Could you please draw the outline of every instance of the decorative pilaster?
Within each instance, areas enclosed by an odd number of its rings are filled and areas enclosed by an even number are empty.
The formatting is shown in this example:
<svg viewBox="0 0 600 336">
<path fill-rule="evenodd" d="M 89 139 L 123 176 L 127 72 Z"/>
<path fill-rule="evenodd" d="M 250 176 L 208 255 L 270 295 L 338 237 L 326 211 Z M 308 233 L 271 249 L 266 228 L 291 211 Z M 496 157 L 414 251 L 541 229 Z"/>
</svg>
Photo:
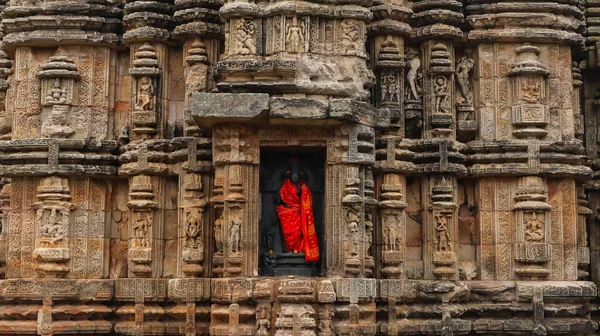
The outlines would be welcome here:
<svg viewBox="0 0 600 336">
<path fill-rule="evenodd" d="M 6 274 L 7 250 L 8 236 L 10 221 L 10 204 L 11 184 L 9 183 L 5 183 L 0 191 L 0 279 L 5 278 Z"/>
<path fill-rule="evenodd" d="M 381 271 L 386 278 L 396 279 L 401 277 L 403 273 L 402 265 L 406 257 L 406 216 L 405 209 L 407 205 L 404 201 L 403 191 L 405 183 L 404 177 L 399 174 L 389 173 L 384 175 L 383 182 L 381 187 L 382 191 L 380 206 L 381 210 L 380 213 L 383 242 L 381 259 L 384 266 Z"/>
<path fill-rule="evenodd" d="M 139 139 L 150 138 L 159 131 L 160 127 L 160 105 L 159 95 L 161 91 L 160 83 L 161 73 L 158 63 L 156 51 L 150 44 L 143 44 L 135 54 L 135 59 L 130 70 L 130 75 L 133 77 L 132 86 L 134 94 L 132 101 L 132 111 L 133 139 Z"/>
<path fill-rule="evenodd" d="M 519 186 L 515 194 L 515 205 L 512 207 L 515 214 L 516 223 L 515 228 L 515 251 L 514 249 L 515 260 L 518 264 L 515 268 L 515 273 L 527 280 L 543 279 L 552 271 L 548 269 L 547 263 L 551 260 L 551 244 L 549 244 L 551 233 L 551 226 L 550 215 L 551 205 L 547 203 L 547 188 L 542 178 L 533 176 L 529 177 L 524 177 L 519 180 Z"/>
<path fill-rule="evenodd" d="M 429 263 L 427 255 L 424 259 L 425 262 L 426 274 L 431 262 L 431 273 L 441 279 L 456 279 L 458 275 L 457 242 L 457 216 L 456 211 L 457 207 L 455 199 L 456 181 L 452 176 L 442 176 L 431 177 L 429 182 L 430 190 L 429 192 L 431 204 L 424 223 L 426 249 L 432 256 Z"/>
<path fill-rule="evenodd" d="M 577 211 L 577 243 L 578 249 L 577 253 L 578 267 L 578 280 L 588 280 L 590 276 L 590 263 L 591 261 L 590 250 L 588 242 L 588 220 L 593 216 L 593 211 L 588 207 L 589 205 L 583 186 L 577 186 L 577 204 L 578 202 Z"/>
<path fill-rule="evenodd" d="M 184 274 L 192 277 L 201 275 L 204 269 L 202 265 L 205 257 L 205 238 L 206 222 L 205 211 L 206 201 L 204 200 L 203 185 L 200 174 L 187 174 L 182 176 L 183 182 L 184 197 L 182 201 L 183 224 L 180 228 L 180 245 L 182 248 L 181 256 L 184 263 L 181 270 Z"/>
<path fill-rule="evenodd" d="M 67 179 L 53 176 L 43 179 L 40 185 L 37 189 L 38 192 L 37 197 L 39 201 L 32 204 L 32 208 L 36 210 L 36 222 L 37 226 L 36 243 L 36 248 L 33 252 L 33 256 L 36 261 L 35 270 L 40 277 L 53 278 L 63 277 L 69 272 L 69 268 L 66 264 L 71 258 L 71 251 L 69 247 L 69 235 L 71 224 L 71 213 L 75 207 L 70 201 L 71 197 Z"/>
<path fill-rule="evenodd" d="M 5 140 L 9 140 L 11 136 L 12 129 L 13 117 L 7 108 L 7 92 L 9 88 L 11 80 L 10 77 L 12 74 L 12 67 L 14 62 L 10 59 L 8 57 L 4 51 L 0 51 L 0 139 Z"/>
<path fill-rule="evenodd" d="M 218 166 L 215 181 L 215 185 L 223 184 L 223 192 L 222 196 L 215 194 L 211 200 L 217 208 L 215 228 L 221 231 L 215 234 L 217 249 L 222 245 L 223 265 L 224 276 L 231 277 L 254 274 L 257 270 L 258 256 L 257 251 L 258 237 L 258 226 L 255 221 L 259 218 L 249 210 L 256 205 L 258 195 L 253 193 L 250 185 L 257 185 L 258 174 L 257 167 L 254 163 L 256 159 L 255 149 L 250 142 L 252 130 L 243 126 L 225 125 L 213 130 L 213 159 Z M 219 255 L 215 254 L 216 261 L 215 266 L 220 262 Z M 220 204 L 224 204 L 222 213 L 219 208 Z M 216 180 L 222 176 L 223 182 Z M 220 170 L 224 173 L 221 176 Z"/>
<path fill-rule="evenodd" d="M 162 264 L 160 258 L 161 244 L 156 241 L 161 239 L 162 229 L 160 225 L 161 220 L 157 215 L 158 202 L 157 204 L 153 178 L 146 175 L 133 176 L 131 180 L 128 206 L 131 210 L 130 214 L 129 241 L 129 250 L 128 255 L 130 263 L 130 273 L 132 277 L 148 277 L 154 274 L 160 274 Z"/>
</svg>

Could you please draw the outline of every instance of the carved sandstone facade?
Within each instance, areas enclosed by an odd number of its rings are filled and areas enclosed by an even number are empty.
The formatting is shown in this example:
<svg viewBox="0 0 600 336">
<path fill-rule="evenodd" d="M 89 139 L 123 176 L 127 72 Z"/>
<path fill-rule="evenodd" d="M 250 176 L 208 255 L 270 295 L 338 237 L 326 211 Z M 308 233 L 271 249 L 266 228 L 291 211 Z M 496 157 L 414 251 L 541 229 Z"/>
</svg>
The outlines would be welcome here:
<svg viewBox="0 0 600 336">
<path fill-rule="evenodd" d="M 393 335 L 598 335 L 600 262 L 600 1 L 390 0 L 270 1 L 210 0 L 0 0 L 0 335 L 64 335 L 68 334 L 284 336 Z M 297 190 L 310 190 L 310 212 L 321 259 L 307 263 L 302 252 L 286 250 L 276 209 L 282 204 L 279 192 L 292 167 L 300 176 Z"/>
</svg>

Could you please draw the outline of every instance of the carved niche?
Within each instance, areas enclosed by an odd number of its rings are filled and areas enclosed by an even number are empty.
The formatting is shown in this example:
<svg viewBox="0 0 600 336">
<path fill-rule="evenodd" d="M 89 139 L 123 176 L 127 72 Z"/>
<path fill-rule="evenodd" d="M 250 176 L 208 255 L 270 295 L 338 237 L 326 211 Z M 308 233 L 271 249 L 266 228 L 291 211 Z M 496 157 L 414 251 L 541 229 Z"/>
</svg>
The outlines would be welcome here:
<svg viewBox="0 0 600 336">
<path fill-rule="evenodd" d="M 183 176 L 183 186 L 184 193 L 182 203 L 182 223 L 180 226 L 180 237 L 182 237 L 181 245 L 182 265 L 182 272 L 187 275 L 197 276 L 202 274 L 203 268 L 201 264 L 204 260 L 204 214 L 206 203 L 204 199 L 203 186 L 201 179 L 201 175 L 191 173 Z"/>
<path fill-rule="evenodd" d="M 36 210 L 36 222 L 37 226 L 36 245 L 33 255 L 37 262 L 35 269 L 38 274 L 42 277 L 56 278 L 65 276 L 69 272 L 69 268 L 66 264 L 71 258 L 68 239 L 67 237 L 71 223 L 71 213 L 75 207 L 70 201 L 68 181 L 66 178 L 52 176 L 42 180 L 38 189 L 38 202 L 32 204 L 32 208 Z"/>
<path fill-rule="evenodd" d="M 138 277 L 143 277 L 149 275 L 152 271 L 151 263 L 153 259 L 152 254 L 153 250 L 153 235 L 155 219 L 155 213 L 158 206 L 155 200 L 154 187 L 151 181 L 151 177 L 144 175 L 133 176 L 130 186 L 129 200 L 128 205 L 131 210 L 130 230 L 129 239 L 129 259 L 132 263 L 131 272 Z"/>
<path fill-rule="evenodd" d="M 528 280 L 533 280 L 545 277 L 549 275 L 551 271 L 548 267 L 548 263 L 551 259 L 551 251 L 552 247 L 550 243 L 551 223 L 550 210 L 552 209 L 551 205 L 547 203 L 547 187 L 542 177 L 534 176 L 527 176 L 519 179 L 518 186 L 514 197 L 515 203 L 513 209 L 516 218 L 515 247 L 515 260 L 517 264 L 514 272 Z"/>
<path fill-rule="evenodd" d="M 548 132 L 545 128 L 549 122 L 549 108 L 546 102 L 547 96 L 547 77 L 551 74 L 545 65 L 541 63 L 539 56 L 541 48 L 528 44 L 516 48 L 517 58 L 516 63 L 512 64 L 511 69 L 508 74 L 512 79 L 513 96 L 512 115 L 512 122 L 516 129 L 512 132 L 515 137 L 528 139 L 543 138 Z"/>
<path fill-rule="evenodd" d="M 157 54 L 154 47 L 146 43 L 140 47 L 135 54 L 135 58 L 129 71 L 130 74 L 133 78 L 132 117 L 133 133 L 139 138 L 149 137 L 158 131 L 158 120 L 159 106 L 158 101 L 161 70 L 159 67 Z"/>
<path fill-rule="evenodd" d="M 431 107 L 428 109 L 430 114 L 430 121 L 434 136 L 448 136 L 452 131 L 452 126 L 454 122 L 453 107 L 452 101 L 454 84 L 454 69 L 450 53 L 447 46 L 441 43 L 438 43 L 431 47 L 431 55 L 428 72 L 430 85 L 429 89 L 433 97 L 429 103 Z"/>
<path fill-rule="evenodd" d="M 406 74 L 405 78 L 406 82 L 404 93 L 404 100 L 405 124 L 406 124 L 405 131 L 406 136 L 410 138 L 419 138 L 421 133 L 423 121 L 422 85 L 422 81 L 423 77 L 421 67 L 421 58 L 416 49 L 408 49 L 405 53 L 407 58 L 406 65 Z"/>
<path fill-rule="evenodd" d="M 462 132 L 466 132 L 470 135 L 473 135 L 478 128 L 477 122 L 474 118 L 474 112 L 473 89 L 471 81 L 471 72 L 475 64 L 474 60 L 465 55 L 456 62 L 455 79 L 456 79 L 457 93 L 456 101 L 457 111 L 457 129 Z"/>
<path fill-rule="evenodd" d="M 72 127 L 71 122 L 74 118 L 71 114 L 71 107 L 74 102 L 74 95 L 76 82 L 80 80 L 80 75 L 74 62 L 66 56 L 59 55 L 50 57 L 50 62 L 40 65 L 40 71 L 36 73 L 41 82 L 41 101 L 43 108 L 43 119 L 41 131 L 43 136 L 54 138 L 66 138 L 74 134 L 75 130 Z"/>
<path fill-rule="evenodd" d="M 447 176 L 438 176 L 433 179 L 433 185 L 431 188 L 431 196 L 432 206 L 429 226 L 429 230 L 432 240 L 433 263 L 434 267 L 433 273 L 438 277 L 442 279 L 452 279 L 456 277 L 457 273 L 457 263 L 456 238 L 455 234 L 456 228 L 456 218 L 455 211 L 457 207 L 454 199 L 455 181 L 453 177 Z"/>
</svg>

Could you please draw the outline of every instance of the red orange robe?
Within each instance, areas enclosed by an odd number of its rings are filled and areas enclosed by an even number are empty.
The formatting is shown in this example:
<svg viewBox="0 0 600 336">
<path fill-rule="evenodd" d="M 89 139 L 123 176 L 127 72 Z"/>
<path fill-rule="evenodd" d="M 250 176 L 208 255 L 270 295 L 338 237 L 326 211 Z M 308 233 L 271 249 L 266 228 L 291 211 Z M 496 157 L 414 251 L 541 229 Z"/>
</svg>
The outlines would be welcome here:
<svg viewBox="0 0 600 336">
<path fill-rule="evenodd" d="M 280 190 L 280 196 L 282 201 L 287 207 L 283 205 L 279 205 L 276 210 L 282 227 L 283 234 L 288 252 L 297 251 L 301 251 L 305 253 L 305 259 L 308 263 L 320 260 L 318 241 L 315 229 L 312 202 L 312 195 L 309 189 L 305 184 L 301 182 L 301 196 L 298 196 L 296 188 L 289 178 L 283 184 Z"/>
</svg>

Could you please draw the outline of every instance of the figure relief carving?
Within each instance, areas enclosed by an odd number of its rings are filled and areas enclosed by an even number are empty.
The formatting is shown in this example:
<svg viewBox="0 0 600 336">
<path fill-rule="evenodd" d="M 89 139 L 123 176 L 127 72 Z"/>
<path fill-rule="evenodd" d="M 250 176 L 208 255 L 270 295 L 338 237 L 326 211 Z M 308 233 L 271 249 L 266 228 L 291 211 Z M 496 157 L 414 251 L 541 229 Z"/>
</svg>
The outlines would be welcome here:
<svg viewBox="0 0 600 336">
<path fill-rule="evenodd" d="M 222 253 L 223 251 L 223 238 L 222 227 L 223 221 L 223 217 L 222 215 L 217 219 L 215 220 L 214 225 L 214 232 L 216 251 L 218 253 Z"/>
<path fill-rule="evenodd" d="M 528 217 L 525 221 L 525 237 L 526 241 L 533 242 L 543 242 L 545 237 L 544 230 L 545 225 L 543 221 L 538 218 L 538 214 L 535 212 L 531 212 Z"/>
<path fill-rule="evenodd" d="M 145 248 L 149 247 L 149 230 L 153 220 L 153 216 L 151 211 L 133 211 L 133 228 L 134 238 L 133 247 L 140 248 Z"/>
<path fill-rule="evenodd" d="M 257 309 L 256 314 L 257 336 L 270 336 L 270 329 L 271 325 L 270 318 L 271 313 L 270 308 L 266 305 L 260 305 Z"/>
<path fill-rule="evenodd" d="M 434 211 L 435 229 L 436 236 L 435 243 L 435 247 L 436 251 L 441 252 L 452 252 L 452 243 L 451 238 L 448 231 L 448 215 L 443 213 L 439 211 Z"/>
<path fill-rule="evenodd" d="M 358 23 L 353 20 L 347 19 L 342 21 L 341 26 L 341 41 L 342 53 L 345 55 L 358 55 L 363 47 L 360 44 L 360 33 Z"/>
<path fill-rule="evenodd" d="M 240 253 L 241 228 L 241 218 L 234 218 L 231 222 L 229 232 L 229 244 L 230 252 L 234 254 Z"/>
<path fill-rule="evenodd" d="M 152 79 L 145 76 L 140 78 L 137 91 L 137 97 L 136 110 L 143 111 L 149 111 L 153 110 L 153 103 L 155 91 L 154 85 Z"/>
<path fill-rule="evenodd" d="M 65 86 L 61 85 L 61 80 L 58 78 L 56 78 L 53 83 L 53 87 L 48 90 L 47 95 L 45 99 L 47 104 L 67 104 L 67 91 Z"/>
<path fill-rule="evenodd" d="M 320 310 L 318 314 L 319 318 L 318 331 L 320 332 L 317 334 L 325 336 L 333 335 L 333 329 L 332 320 L 335 314 L 333 307 L 331 305 L 327 305 Z"/>
<path fill-rule="evenodd" d="M 382 98 L 382 102 L 399 101 L 399 87 L 396 75 L 392 72 L 387 72 L 382 74 L 382 79 L 381 77 L 382 85 L 381 90 Z"/>
<path fill-rule="evenodd" d="M 256 39 L 255 41 L 256 28 L 253 19 L 242 19 L 236 32 L 236 36 L 238 47 L 238 53 L 241 55 L 256 55 Z"/>
<path fill-rule="evenodd" d="M 189 208 L 185 210 L 186 225 L 185 232 L 186 235 L 185 246 L 187 248 L 197 249 L 200 242 L 200 246 L 201 244 L 202 217 L 203 219 L 202 209 L 194 208 Z"/>
<path fill-rule="evenodd" d="M 37 220 L 41 225 L 40 233 L 42 237 L 50 238 L 49 243 L 52 247 L 66 236 L 70 221 L 70 210 L 62 208 L 54 207 L 50 209 L 37 209 Z M 46 211 L 47 216 L 43 215 Z"/>
<path fill-rule="evenodd" d="M 541 95 L 541 82 L 535 78 L 531 76 L 525 79 L 521 86 L 521 95 L 522 99 L 530 103 L 539 102 Z"/>
<path fill-rule="evenodd" d="M 449 86 L 448 79 L 444 76 L 438 76 L 433 79 L 433 85 L 435 97 L 435 101 L 434 105 L 435 109 L 435 113 L 448 113 L 450 112 L 447 105 L 449 90 Z"/>
<path fill-rule="evenodd" d="M 346 216 L 346 220 L 348 231 L 348 238 L 349 243 L 347 251 L 351 257 L 357 256 L 359 253 L 360 236 L 361 236 L 359 227 L 360 221 L 360 207 L 356 206 L 347 208 Z"/>
<path fill-rule="evenodd" d="M 370 250 L 372 246 L 373 236 L 373 228 L 372 215 L 368 213 L 366 214 L 365 215 L 365 229 L 366 241 L 365 252 L 366 250 L 369 255 L 371 255 Z"/>
<path fill-rule="evenodd" d="M 383 235 L 385 247 L 384 247 L 386 251 L 400 251 L 401 248 L 400 243 L 401 239 L 400 234 L 400 225 L 401 217 L 399 214 L 387 213 L 384 217 Z"/>
<path fill-rule="evenodd" d="M 459 90 L 462 97 L 461 101 L 459 101 L 459 104 L 471 105 L 473 101 L 473 93 L 471 84 L 470 79 L 470 73 L 474 65 L 474 60 L 469 58 L 463 55 L 457 63 L 456 68 L 456 77 Z"/>
<path fill-rule="evenodd" d="M 65 238 L 68 234 L 70 226 L 71 216 L 71 211 L 74 210 L 74 205 L 70 201 L 69 188 L 67 179 L 53 176 L 42 180 L 38 189 L 37 199 L 41 200 L 31 205 L 36 211 L 36 221 L 38 228 L 37 240 L 39 243 L 33 251 L 32 257 L 38 262 L 35 268 L 39 275 L 43 277 L 61 277 L 69 272 L 69 268 L 65 263 L 72 258 Z"/>
<path fill-rule="evenodd" d="M 410 51 L 407 56 L 409 61 L 407 63 L 408 69 L 406 77 L 408 83 L 406 93 L 406 101 L 420 101 L 421 99 L 422 88 L 420 84 L 422 77 L 420 72 L 421 62 L 419 55 L 417 53 Z"/>
<path fill-rule="evenodd" d="M 289 52 L 304 52 L 305 37 L 304 36 L 305 26 L 303 21 L 300 25 L 298 22 L 298 17 L 294 16 L 291 23 L 288 23 L 286 35 L 286 50 Z"/>
</svg>

